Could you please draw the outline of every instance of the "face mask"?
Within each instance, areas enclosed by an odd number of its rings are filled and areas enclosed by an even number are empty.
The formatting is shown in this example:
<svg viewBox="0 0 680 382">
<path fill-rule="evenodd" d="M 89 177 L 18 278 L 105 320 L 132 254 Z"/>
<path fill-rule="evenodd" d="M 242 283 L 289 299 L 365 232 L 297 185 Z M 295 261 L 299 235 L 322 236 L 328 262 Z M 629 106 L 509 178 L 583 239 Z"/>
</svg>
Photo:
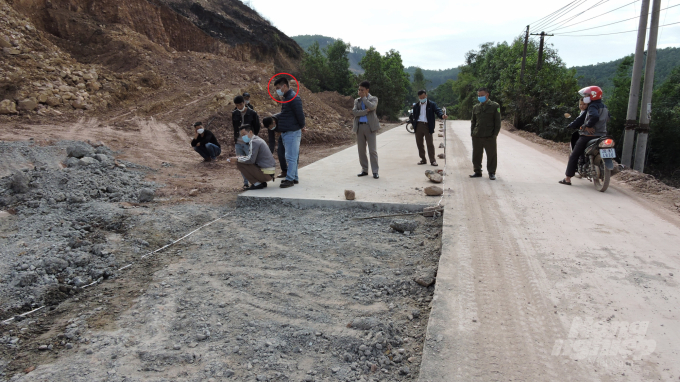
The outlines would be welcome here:
<svg viewBox="0 0 680 382">
<path fill-rule="evenodd" d="M 204 133 L 204 129 L 198 129 L 197 132 L 199 134 L 203 134 Z"/>
<path fill-rule="evenodd" d="M 487 99 L 486 96 L 480 96 L 482 97 L 478 97 L 479 102 L 482 103 L 486 102 Z"/>
<path fill-rule="evenodd" d="M 248 143 L 252 140 L 251 139 L 250 137 L 246 135 L 247 136 L 242 136 L 242 141 L 243 139 L 244 143 Z"/>
<path fill-rule="evenodd" d="M 589 97 L 585 97 L 584 96 L 583 101 L 585 104 L 589 104 L 591 102 L 591 98 Z"/>
<path fill-rule="evenodd" d="M 238 111 L 243 112 L 247 109 L 246 108 L 245 106 L 241 109 L 237 109 Z"/>
<path fill-rule="evenodd" d="M 279 89 L 277 89 L 276 92 L 278 96 L 283 97 L 284 93 Z"/>
<path fill-rule="evenodd" d="M 423 99 L 420 99 L 420 103 L 423 104 L 427 102 L 427 98 Z"/>
<path fill-rule="evenodd" d="M 251 102 L 249 100 L 245 100 L 245 104 L 247 105 Z"/>
<path fill-rule="evenodd" d="M 269 129 L 271 130 L 275 130 L 277 126 L 275 125 L 274 125 Z"/>
</svg>

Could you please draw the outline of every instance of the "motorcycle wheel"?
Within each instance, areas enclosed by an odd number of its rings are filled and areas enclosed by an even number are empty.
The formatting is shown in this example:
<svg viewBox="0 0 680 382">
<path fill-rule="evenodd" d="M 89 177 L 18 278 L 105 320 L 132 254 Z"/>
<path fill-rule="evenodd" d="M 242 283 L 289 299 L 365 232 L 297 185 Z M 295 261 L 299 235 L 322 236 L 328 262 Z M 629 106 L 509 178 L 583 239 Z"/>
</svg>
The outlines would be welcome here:
<svg viewBox="0 0 680 382">
<path fill-rule="evenodd" d="M 409 121 L 406 125 L 406 130 L 410 133 L 415 133 L 415 129 L 413 125 Z"/>
<path fill-rule="evenodd" d="M 595 173 L 593 178 L 593 182 L 596 189 L 601 192 L 605 192 L 608 187 L 610 182 L 611 170 L 606 168 L 603 160 L 598 156 L 594 160 Z"/>
</svg>

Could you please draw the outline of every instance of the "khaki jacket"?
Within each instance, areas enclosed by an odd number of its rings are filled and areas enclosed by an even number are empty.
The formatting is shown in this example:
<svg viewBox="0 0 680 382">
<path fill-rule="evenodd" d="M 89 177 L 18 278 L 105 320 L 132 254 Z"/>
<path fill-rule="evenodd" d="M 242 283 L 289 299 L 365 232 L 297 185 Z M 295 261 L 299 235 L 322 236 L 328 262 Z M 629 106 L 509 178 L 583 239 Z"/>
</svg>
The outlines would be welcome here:
<svg viewBox="0 0 680 382">
<path fill-rule="evenodd" d="M 370 94 L 366 97 L 362 97 L 355 99 L 354 103 L 353 112 L 354 118 L 353 129 L 353 133 L 356 133 L 358 131 L 359 121 L 360 116 L 367 116 L 368 124 L 371 132 L 375 132 L 380 129 L 380 125 L 379 120 L 377 116 L 376 111 L 378 103 L 378 98 Z M 372 110 L 370 112 L 366 110 L 362 110 L 361 105 L 362 100 L 366 108 Z"/>
<path fill-rule="evenodd" d="M 490 100 L 483 104 L 478 104 L 473 107 L 473 111 L 471 123 L 471 136 L 476 138 L 497 137 L 501 129 L 500 105 L 497 103 Z"/>
</svg>

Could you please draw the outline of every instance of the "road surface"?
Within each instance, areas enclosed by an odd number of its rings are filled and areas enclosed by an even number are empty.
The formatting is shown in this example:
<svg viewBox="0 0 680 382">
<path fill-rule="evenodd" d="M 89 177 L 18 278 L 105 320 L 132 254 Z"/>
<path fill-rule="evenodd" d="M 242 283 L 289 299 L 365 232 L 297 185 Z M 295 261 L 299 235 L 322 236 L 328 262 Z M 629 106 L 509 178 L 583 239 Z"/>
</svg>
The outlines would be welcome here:
<svg viewBox="0 0 680 382">
<path fill-rule="evenodd" d="M 420 377 L 419 381 L 636 381 L 677 380 L 680 376 L 680 323 L 679 319 L 680 219 L 613 185 L 606 193 L 597 192 L 587 180 L 574 179 L 571 187 L 556 183 L 563 177 L 566 159 L 504 131 L 498 138 L 499 162 L 496 182 L 485 178 L 471 179 L 471 145 L 468 121 L 449 122 L 447 138 L 447 192 L 442 253 Z"/>
</svg>

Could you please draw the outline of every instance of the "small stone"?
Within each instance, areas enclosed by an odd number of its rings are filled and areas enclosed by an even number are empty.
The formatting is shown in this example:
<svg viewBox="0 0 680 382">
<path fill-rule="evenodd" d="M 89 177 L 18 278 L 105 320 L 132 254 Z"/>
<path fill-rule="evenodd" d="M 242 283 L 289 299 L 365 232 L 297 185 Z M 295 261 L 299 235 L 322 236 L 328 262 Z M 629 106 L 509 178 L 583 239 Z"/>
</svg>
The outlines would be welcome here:
<svg viewBox="0 0 680 382">
<path fill-rule="evenodd" d="M 346 199 L 349 200 L 355 200 L 355 192 L 351 190 L 345 190 L 344 193 Z"/>
<path fill-rule="evenodd" d="M 16 171 L 12 176 L 9 184 L 10 188 L 14 193 L 21 194 L 25 193 L 29 191 L 29 185 L 28 187 L 29 180 L 26 175 L 22 172 Z"/>
<path fill-rule="evenodd" d="M 369 330 L 379 325 L 380 323 L 378 319 L 374 317 L 357 317 L 351 322 L 349 326 L 355 329 L 365 330 Z"/>
<path fill-rule="evenodd" d="M 438 196 L 443 194 L 443 189 L 437 186 L 431 186 L 424 189 L 425 194 L 429 196 Z"/>
<path fill-rule="evenodd" d="M 179 350 L 181 349 L 181 345 L 177 344 L 176 343 L 173 347 L 174 350 Z"/>
<path fill-rule="evenodd" d="M 233 353 L 238 353 L 240 349 L 239 346 L 235 346 L 233 349 Z"/>
<path fill-rule="evenodd" d="M 32 97 L 23 100 L 18 102 L 17 108 L 18 110 L 27 111 L 32 111 L 36 109 L 38 105 L 37 99 Z"/>
<path fill-rule="evenodd" d="M 36 368 L 36 366 L 31 366 L 29 367 L 25 369 L 24 368 L 24 373 L 27 374 L 35 370 Z"/>
<path fill-rule="evenodd" d="M 91 146 L 85 143 L 77 143 L 79 144 L 74 144 L 68 147 L 67 148 L 67 157 L 82 158 L 88 155 L 93 154 L 94 150 Z"/>
<path fill-rule="evenodd" d="M 429 268 L 419 272 L 414 279 L 415 282 L 424 287 L 428 287 L 433 284 L 434 284 L 435 280 L 435 270 L 431 268 Z"/>
<path fill-rule="evenodd" d="M 66 343 L 65 346 L 66 349 L 71 349 L 73 348 L 73 344 L 71 343 Z"/>
<path fill-rule="evenodd" d="M 445 148 L 445 144 L 442 142 L 441 144 L 440 142 L 439 148 Z"/>
<path fill-rule="evenodd" d="M 47 351 L 48 349 L 48 345 L 40 345 L 38 348 L 38 350 L 43 351 Z"/>
<path fill-rule="evenodd" d="M 224 376 L 228 378 L 234 375 L 235 373 L 234 371 L 230 369 L 226 369 L 223 374 L 224 374 Z"/>
<path fill-rule="evenodd" d="M 409 232 L 413 232 L 418 227 L 418 223 L 417 221 L 402 219 L 396 219 L 391 222 L 390 227 L 396 231 L 403 233 L 407 231 Z"/>
<path fill-rule="evenodd" d="M 83 157 L 82 159 L 81 157 L 79 164 L 85 166 L 94 165 L 99 164 L 99 160 L 98 162 L 95 158 L 89 157 Z"/>
<path fill-rule="evenodd" d="M 409 367 L 405 366 L 399 369 L 399 374 L 402 375 L 406 375 L 410 374 L 410 371 Z"/>
<path fill-rule="evenodd" d="M 154 190 L 148 188 L 144 188 L 139 191 L 138 200 L 141 203 L 149 202 L 153 201 L 155 193 Z"/>
<path fill-rule="evenodd" d="M 441 132 L 440 134 L 439 132 L 438 137 L 443 137 L 444 136 Z"/>
<path fill-rule="evenodd" d="M 437 157 L 441 159 L 444 159 L 445 158 L 445 154 L 443 153 L 439 153 Z"/>
<path fill-rule="evenodd" d="M 93 350 L 92 349 L 88 349 L 84 352 L 89 355 L 93 354 Z"/>
<path fill-rule="evenodd" d="M 18 112 L 16 108 L 16 104 L 11 100 L 7 99 L 0 101 L 0 114 L 17 114 Z"/>
<path fill-rule="evenodd" d="M 433 172 L 435 173 L 428 174 L 427 176 L 429 180 L 435 183 L 442 183 L 443 181 L 443 177 L 439 173 Z"/>
<path fill-rule="evenodd" d="M 8 48 L 3 48 L 4 53 L 8 55 L 17 55 L 21 54 L 21 50 L 20 49 L 12 48 L 6 47 Z"/>
<path fill-rule="evenodd" d="M 197 189 L 192 189 L 191 191 L 190 189 L 189 196 L 197 196 L 199 192 L 199 190 Z"/>
</svg>

